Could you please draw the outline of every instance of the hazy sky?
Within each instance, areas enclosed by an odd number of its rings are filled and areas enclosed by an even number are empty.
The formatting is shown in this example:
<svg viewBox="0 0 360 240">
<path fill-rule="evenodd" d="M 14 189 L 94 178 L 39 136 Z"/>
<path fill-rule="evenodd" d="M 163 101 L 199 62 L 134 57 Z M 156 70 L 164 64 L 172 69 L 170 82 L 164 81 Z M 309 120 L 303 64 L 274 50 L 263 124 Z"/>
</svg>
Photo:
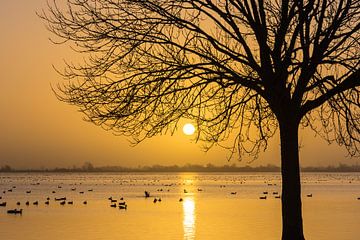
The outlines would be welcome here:
<svg viewBox="0 0 360 240">
<path fill-rule="evenodd" d="M 175 164 L 182 165 L 187 163 L 200 164 L 212 163 L 218 165 L 229 164 L 226 151 L 217 147 L 206 153 L 202 152 L 200 144 L 196 144 L 180 131 L 173 136 L 162 136 L 151 139 L 135 147 L 131 147 L 127 138 L 116 136 L 82 120 L 82 115 L 73 107 L 58 101 L 52 92 L 50 88 L 63 80 L 53 69 L 52 64 L 61 68 L 63 59 L 80 59 L 64 46 L 53 45 L 48 39 L 50 33 L 46 30 L 42 21 L 36 16 L 35 11 L 45 7 L 47 0 L 0 0 L 0 157 L 0 166 L 6 164 L 16 168 L 65 167 L 80 166 L 88 160 L 97 166 L 112 165 L 134 166 L 159 164 L 166 165 Z M 352 159 L 346 158 L 346 151 L 335 145 L 328 146 L 322 139 L 314 137 L 310 131 L 301 132 L 301 165 L 306 166 L 314 166 L 344 163 L 349 164 L 360 163 L 360 159 Z M 257 160 L 250 164 L 256 165 L 275 164 L 279 165 L 279 142 L 277 137 L 270 144 L 268 151 Z M 249 163 L 246 159 L 241 162 L 233 159 L 230 164 L 244 165 Z"/>
</svg>

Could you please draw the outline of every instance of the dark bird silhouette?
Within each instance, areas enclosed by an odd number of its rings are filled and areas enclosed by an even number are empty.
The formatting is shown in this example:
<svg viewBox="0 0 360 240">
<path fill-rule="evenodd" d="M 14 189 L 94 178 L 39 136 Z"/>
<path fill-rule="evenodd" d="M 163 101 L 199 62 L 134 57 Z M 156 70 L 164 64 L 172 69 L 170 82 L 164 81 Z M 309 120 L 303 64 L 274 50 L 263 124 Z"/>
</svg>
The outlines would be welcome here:
<svg viewBox="0 0 360 240">
<path fill-rule="evenodd" d="M 29 205 L 29 201 L 26 201 L 25 205 L 26 204 L 28 207 Z"/>
<path fill-rule="evenodd" d="M 150 192 L 145 191 L 144 193 L 146 198 L 150 197 Z"/>
<path fill-rule="evenodd" d="M 116 208 L 116 203 L 112 204 L 111 203 L 110 207 Z"/>
<path fill-rule="evenodd" d="M 73 201 L 68 201 L 68 204 L 73 205 Z"/>
<path fill-rule="evenodd" d="M 259 199 L 261 199 L 266 200 L 267 198 L 267 196 L 260 196 Z"/>
<path fill-rule="evenodd" d="M 55 201 L 65 201 L 66 199 L 66 197 L 63 197 L 59 198 L 55 198 Z"/>
<path fill-rule="evenodd" d="M 18 209 L 14 209 L 12 210 L 7 210 L 7 213 L 10 214 L 16 214 L 14 215 L 19 214 L 21 215 L 22 213 L 22 209 L 16 210 Z"/>
<path fill-rule="evenodd" d="M 231 192 L 232 196 L 233 195 L 237 194 L 237 192 Z"/>
<path fill-rule="evenodd" d="M 0 205 L 1 207 L 5 207 L 7 203 L 5 202 L 4 202 L 0 203 Z"/>
<path fill-rule="evenodd" d="M 126 204 L 124 205 L 119 205 L 119 209 L 125 209 L 126 210 L 127 209 L 127 205 Z"/>
<path fill-rule="evenodd" d="M 312 197 L 314 195 L 310 194 L 307 194 L 307 197 Z"/>
<path fill-rule="evenodd" d="M 86 205 L 87 203 L 87 201 L 83 201 L 83 204 Z"/>
<path fill-rule="evenodd" d="M 15 203 L 19 206 L 21 203 L 19 202 Z"/>
<path fill-rule="evenodd" d="M 31 193 L 31 190 L 25 192 L 28 194 Z"/>
<path fill-rule="evenodd" d="M 36 202 L 33 202 L 33 205 L 38 205 L 38 201 L 34 201 Z"/>
<path fill-rule="evenodd" d="M 64 201 L 66 200 L 60 202 L 61 205 L 65 205 L 66 202 Z"/>
<path fill-rule="evenodd" d="M 181 198 L 180 197 L 179 202 L 182 202 L 184 200 Z"/>
<path fill-rule="evenodd" d="M 49 201 L 45 201 L 45 204 L 48 205 L 49 205 Z"/>
</svg>

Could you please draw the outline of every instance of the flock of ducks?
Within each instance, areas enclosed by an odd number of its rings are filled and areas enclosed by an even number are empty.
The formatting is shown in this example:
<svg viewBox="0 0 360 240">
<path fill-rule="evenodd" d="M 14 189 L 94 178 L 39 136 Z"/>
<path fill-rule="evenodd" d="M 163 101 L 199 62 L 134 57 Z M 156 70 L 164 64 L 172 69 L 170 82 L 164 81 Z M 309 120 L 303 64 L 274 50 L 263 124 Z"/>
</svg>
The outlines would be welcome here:
<svg viewBox="0 0 360 240">
<path fill-rule="evenodd" d="M 110 207 L 114 208 L 118 208 L 122 210 L 127 210 L 128 206 L 123 197 L 118 200 L 112 197 L 107 198 L 110 202 Z M 60 205 L 73 205 L 74 201 L 67 199 L 67 197 L 55 197 L 54 200 L 55 202 L 59 202 Z M 23 213 L 23 209 L 18 209 L 14 208 L 16 209 L 11 209 L 7 210 L 8 214 L 20 215 Z M 264 200 L 268 199 L 271 194 L 267 191 L 263 191 L 261 196 L 259 196 L 259 199 Z M 25 205 L 28 206 L 31 204 L 36 206 L 39 205 L 39 200 L 31 202 L 26 200 Z M 280 199 L 281 197 L 277 191 L 273 191 L 272 194 L 276 199 Z M 161 202 L 163 200 L 159 197 L 153 197 L 153 203 Z M 150 198 L 151 196 L 149 191 L 144 191 L 144 198 Z M 0 202 L 0 207 L 7 207 L 7 201 Z M 4 195 L 7 192 L 13 192 L 13 190 L 17 188 L 14 186 L 8 190 L 3 192 Z M 44 203 L 46 205 L 50 205 L 50 197 L 47 197 Z M 32 193 L 31 189 L 24 192 L 27 194 L 31 194 Z M 229 193 L 232 195 L 236 195 L 237 194 L 236 190 Z M 81 202 L 83 205 L 87 205 L 87 199 Z M 309 198 L 313 197 L 312 193 L 305 195 Z M 198 187 L 197 191 L 202 193 L 203 189 L 199 188 Z M 22 203 L 18 201 L 15 205 L 20 206 Z M 188 192 L 185 188 L 182 193 L 187 194 Z M 88 189 L 87 192 L 92 192 L 94 189 Z M 183 198 L 179 198 L 179 202 L 183 202 Z M 225 185 L 220 185 L 220 188 L 225 188 Z M 71 191 L 76 191 L 76 188 L 71 188 Z M 84 191 L 79 191 L 79 194 L 84 194 Z M 63 188 L 59 184 L 58 189 Z M 163 191 L 163 189 L 157 189 L 157 191 Z M 357 200 L 360 200 L 360 197 L 357 197 Z M 52 193 L 56 193 L 56 191 L 52 191 Z M 272 183 L 267 185 L 272 186 Z M 0 196 L 0 200 L 3 198 Z"/>
</svg>

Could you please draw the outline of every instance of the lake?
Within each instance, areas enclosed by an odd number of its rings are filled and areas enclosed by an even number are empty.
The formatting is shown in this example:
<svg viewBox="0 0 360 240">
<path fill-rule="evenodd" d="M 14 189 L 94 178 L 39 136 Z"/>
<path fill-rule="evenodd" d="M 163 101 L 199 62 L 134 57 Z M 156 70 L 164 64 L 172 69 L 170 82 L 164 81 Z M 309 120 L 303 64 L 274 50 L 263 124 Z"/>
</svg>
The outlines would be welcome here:
<svg viewBox="0 0 360 240">
<path fill-rule="evenodd" d="M 275 197 L 281 194 L 281 178 L 279 173 L 0 173 L 0 203 L 6 202 L 6 207 L 0 207 L 0 239 L 13 240 L 25 239 L 30 240 L 107 240 L 111 239 L 172 240 L 210 240 L 215 239 L 270 240 L 281 240 L 281 200 Z M 360 232 L 360 191 L 360 173 L 302 173 L 303 214 L 305 239 L 328 240 L 359 240 Z M 125 201 L 128 208 L 111 207 L 110 198 L 119 202 Z M 8 209 L 24 209 L 21 215 L 6 214 Z M 54 199 L 66 197 L 64 205 Z M 144 191 L 150 192 L 150 197 L 145 197 Z M 49 204 L 44 204 L 49 197 Z M 37 200 L 39 205 L 34 204 Z M 28 201 L 29 205 L 24 204 Z"/>
</svg>

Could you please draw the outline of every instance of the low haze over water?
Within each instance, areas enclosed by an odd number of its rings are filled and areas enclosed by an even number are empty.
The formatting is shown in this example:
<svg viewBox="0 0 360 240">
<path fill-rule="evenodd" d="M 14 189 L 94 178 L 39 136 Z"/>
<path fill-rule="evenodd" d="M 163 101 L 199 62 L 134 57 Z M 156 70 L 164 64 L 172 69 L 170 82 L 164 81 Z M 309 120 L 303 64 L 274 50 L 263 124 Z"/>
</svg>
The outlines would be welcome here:
<svg viewBox="0 0 360 240">
<path fill-rule="evenodd" d="M 281 179 L 279 174 L 271 173 L 131 173 L 0 173 L 0 203 L 6 202 L 6 206 L 0 208 L 0 239 L 15 240 L 21 239 L 34 240 L 52 240 L 75 239 L 79 240 L 126 239 L 154 239 L 161 240 L 165 239 L 202 240 L 219 239 L 268 240 L 281 238 L 281 199 L 275 198 L 281 194 Z M 303 214 L 306 239 L 327 240 L 356 240 L 360 234 L 360 199 L 360 173 L 306 173 L 302 175 Z M 6 210 L 23 208 L 22 214 L 8 214 Z M 119 202 L 125 202 L 127 209 L 119 209 Z M 66 197 L 66 201 L 62 204 L 54 199 Z M 145 197 L 144 191 L 150 192 L 150 197 Z M 47 197 L 50 197 L 49 204 L 45 204 Z M 33 205 L 37 200 L 39 205 Z M 24 204 L 29 200 L 29 205 Z"/>
</svg>

